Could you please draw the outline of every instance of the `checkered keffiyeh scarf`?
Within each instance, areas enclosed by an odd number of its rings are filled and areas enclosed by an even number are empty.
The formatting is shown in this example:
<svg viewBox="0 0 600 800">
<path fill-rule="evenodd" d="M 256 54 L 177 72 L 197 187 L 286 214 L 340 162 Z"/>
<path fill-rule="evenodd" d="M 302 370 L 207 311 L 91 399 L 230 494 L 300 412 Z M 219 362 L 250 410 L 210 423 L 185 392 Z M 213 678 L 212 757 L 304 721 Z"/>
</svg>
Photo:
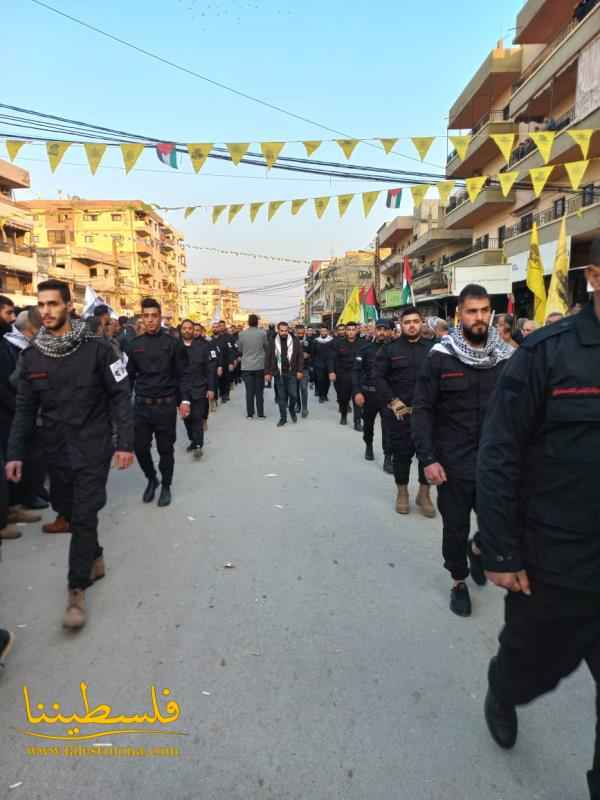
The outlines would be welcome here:
<svg viewBox="0 0 600 800">
<path fill-rule="evenodd" d="M 71 331 L 62 336 L 54 336 L 46 330 L 43 326 L 32 341 L 32 346 L 45 355 L 52 358 L 63 358 L 75 352 L 85 340 L 95 338 L 84 321 L 80 320 L 71 320 Z"/>
<path fill-rule="evenodd" d="M 516 350 L 503 341 L 495 328 L 489 327 L 487 341 L 483 347 L 479 348 L 473 347 L 466 339 L 461 328 L 456 328 L 442 338 L 440 343 L 434 346 L 433 350 L 457 357 L 462 363 L 470 367 L 483 370 L 493 368 L 499 363 L 511 357 Z"/>
</svg>

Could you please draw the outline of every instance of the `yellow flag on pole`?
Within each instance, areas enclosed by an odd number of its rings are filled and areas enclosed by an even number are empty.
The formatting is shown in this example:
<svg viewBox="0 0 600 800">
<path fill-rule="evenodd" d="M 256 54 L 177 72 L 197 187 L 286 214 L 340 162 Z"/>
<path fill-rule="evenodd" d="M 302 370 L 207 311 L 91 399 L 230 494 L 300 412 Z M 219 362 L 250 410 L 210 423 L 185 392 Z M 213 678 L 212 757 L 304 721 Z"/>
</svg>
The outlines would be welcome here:
<svg viewBox="0 0 600 800">
<path fill-rule="evenodd" d="M 412 137 L 411 139 L 420 157 L 421 161 L 424 161 L 432 145 L 435 140 L 435 137 Z"/>
<path fill-rule="evenodd" d="M 226 208 L 226 205 L 218 205 L 213 207 L 212 220 L 213 224 L 217 224 L 216 223 Z"/>
<path fill-rule="evenodd" d="M 84 147 L 91 173 L 95 175 L 98 168 L 107 148 L 106 144 L 85 143 Z"/>
<path fill-rule="evenodd" d="M 186 207 L 184 214 L 184 219 L 188 219 L 196 210 L 197 207 Z"/>
<path fill-rule="evenodd" d="M 250 205 L 250 218 L 252 223 L 254 223 L 258 214 L 260 210 L 264 205 L 264 202 L 256 202 L 251 204 Z"/>
<path fill-rule="evenodd" d="M 503 197 L 507 198 L 515 183 L 518 180 L 520 172 L 516 171 L 509 171 L 511 172 L 499 173 L 497 177 L 499 181 Z"/>
<path fill-rule="evenodd" d="M 534 319 L 538 324 L 543 325 L 545 321 L 546 293 L 544 278 L 544 271 L 540 251 L 539 234 L 536 222 L 532 227 L 527 275 L 527 285 L 534 296 Z"/>
<path fill-rule="evenodd" d="M 322 143 L 322 141 L 318 140 L 310 140 L 303 142 L 307 155 L 309 158 L 318 150 Z"/>
<path fill-rule="evenodd" d="M 6 148 L 11 162 L 14 162 L 15 159 L 23 145 L 27 142 L 24 141 L 12 140 L 5 140 Z"/>
<path fill-rule="evenodd" d="M 348 160 L 350 159 L 354 151 L 359 143 L 359 140 L 355 139 L 345 139 L 341 140 L 337 140 L 337 143 L 340 147 Z"/>
<path fill-rule="evenodd" d="M 265 160 L 269 169 L 273 167 L 286 144 L 285 142 L 262 142 L 260 145 Z"/>
<path fill-rule="evenodd" d="M 270 201 L 268 207 L 268 221 L 271 221 L 277 212 L 284 203 L 286 201 Z"/>
<path fill-rule="evenodd" d="M 468 178 L 465 182 L 469 198 L 471 203 L 475 202 L 483 189 L 488 179 L 486 176 L 480 176 L 478 177 Z"/>
<path fill-rule="evenodd" d="M 559 313 L 566 315 L 569 309 L 568 279 L 569 267 L 569 255 L 567 249 L 566 217 L 562 217 L 557 251 L 544 314 L 545 318 L 551 313 Z"/>
<path fill-rule="evenodd" d="M 228 213 L 228 223 L 230 224 L 237 215 L 243 209 L 243 204 L 233 204 L 229 206 Z"/>
<path fill-rule="evenodd" d="M 247 153 L 251 143 L 231 143 L 226 145 L 234 165 L 238 166 Z"/>
<path fill-rule="evenodd" d="M 362 193 L 363 207 L 365 218 L 367 218 L 375 204 L 380 194 L 380 191 L 373 191 L 369 192 Z"/>
<path fill-rule="evenodd" d="M 548 164 L 550 160 L 554 143 L 556 136 L 556 131 L 539 131 L 530 133 L 531 138 L 536 145 L 543 159 L 545 164 Z"/>
<path fill-rule="evenodd" d="M 436 187 L 438 191 L 441 204 L 444 208 L 448 206 L 450 196 L 454 188 L 455 184 L 455 180 L 447 180 L 449 181 L 444 181 L 437 184 Z"/>
<path fill-rule="evenodd" d="M 315 208 L 317 217 L 320 219 L 322 218 L 329 205 L 331 197 L 319 197 L 314 199 Z"/>
<path fill-rule="evenodd" d="M 398 142 L 397 138 L 387 138 L 383 139 L 379 139 L 382 145 L 386 154 L 390 154 L 393 149 Z"/>
<path fill-rule="evenodd" d="M 352 322 L 356 323 L 361 321 L 361 317 L 360 288 L 354 288 L 338 320 L 338 325 L 345 324 Z"/>
<path fill-rule="evenodd" d="M 344 194 L 337 197 L 338 202 L 338 206 L 340 218 L 343 218 L 355 195 L 353 194 Z"/>
<path fill-rule="evenodd" d="M 214 145 L 211 143 L 190 143 L 188 146 L 188 150 L 193 167 L 195 172 L 198 173 L 205 163 Z"/>
<path fill-rule="evenodd" d="M 70 146 L 70 143 L 66 142 L 46 142 L 47 153 L 51 170 L 54 173 L 61 161 L 65 153 Z"/>
<path fill-rule="evenodd" d="M 540 196 L 553 171 L 554 167 L 550 166 L 537 168 L 529 170 L 533 188 L 536 197 Z"/>
<path fill-rule="evenodd" d="M 415 210 L 419 209 L 431 185 L 426 184 L 411 186 L 411 191 Z"/>
<path fill-rule="evenodd" d="M 126 174 L 127 174 L 132 170 L 144 149 L 144 145 L 136 143 L 125 143 L 120 145 Z"/>
<path fill-rule="evenodd" d="M 573 139 L 580 147 L 584 161 L 588 159 L 591 140 L 595 130 L 593 129 L 582 129 L 580 130 L 572 130 L 568 132 Z"/>
<path fill-rule="evenodd" d="M 568 175 L 571 186 L 574 191 L 578 190 L 582 182 L 590 162 L 588 159 L 583 161 L 579 161 L 567 163 L 564 165 Z"/>
<path fill-rule="evenodd" d="M 305 198 L 302 199 L 296 199 L 292 200 L 291 205 L 291 214 L 296 216 L 308 200 Z"/>
<path fill-rule="evenodd" d="M 510 160 L 516 139 L 516 133 L 508 133 L 506 134 L 492 134 L 491 137 L 496 144 L 508 164 Z"/>
<path fill-rule="evenodd" d="M 452 145 L 456 151 L 460 160 L 463 162 L 467 154 L 468 149 L 472 139 L 472 135 L 462 135 L 460 136 L 450 136 L 449 138 Z"/>
</svg>

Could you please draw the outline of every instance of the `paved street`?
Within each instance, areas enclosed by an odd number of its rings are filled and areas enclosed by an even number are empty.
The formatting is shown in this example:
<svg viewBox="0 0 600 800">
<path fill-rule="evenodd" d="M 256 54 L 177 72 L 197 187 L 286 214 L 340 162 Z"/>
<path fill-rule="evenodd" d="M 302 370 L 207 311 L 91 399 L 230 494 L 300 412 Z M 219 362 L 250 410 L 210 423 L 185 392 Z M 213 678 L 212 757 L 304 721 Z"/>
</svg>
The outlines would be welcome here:
<svg viewBox="0 0 600 800">
<path fill-rule="evenodd" d="M 310 419 L 277 431 L 272 394 L 267 392 L 267 421 L 245 420 L 241 386 L 211 420 L 204 462 L 190 463 L 182 428 L 178 443 L 173 506 L 166 511 L 140 503 L 144 481 L 137 466 L 126 475 L 113 473 L 101 527 L 108 577 L 88 591 L 89 625 L 77 637 L 67 637 L 61 628 L 68 536 L 43 537 L 37 525 L 25 527 L 21 541 L 5 543 L 0 573 L 0 621 L 19 635 L 0 685 L 0 798 L 57 800 L 71 797 L 224 800 L 482 800 L 574 800 L 585 796 L 585 772 L 591 761 L 594 719 L 593 686 L 583 670 L 555 695 L 521 713 L 521 737 L 514 753 L 501 753 L 487 736 L 482 716 L 485 673 L 501 620 L 502 596 L 495 589 L 473 590 L 474 616 L 470 621 L 452 617 L 447 607 L 448 582 L 440 566 L 440 521 L 395 515 L 393 479 L 382 472 L 379 438 L 377 464 L 364 463 L 361 435 L 337 425 L 334 407 L 313 405 Z M 47 758 L 27 756 L 26 745 L 36 743 L 15 730 L 26 725 L 21 688 L 28 685 L 34 702 L 60 703 L 65 712 L 81 709 L 79 682 L 85 680 L 93 704 L 108 703 L 118 715 L 149 711 L 149 686 L 169 687 L 182 712 L 176 727 L 189 735 L 178 740 L 181 758 Z M 112 744 L 148 744 L 149 737 L 123 736 Z M 172 744 L 165 736 L 151 743 Z"/>
</svg>

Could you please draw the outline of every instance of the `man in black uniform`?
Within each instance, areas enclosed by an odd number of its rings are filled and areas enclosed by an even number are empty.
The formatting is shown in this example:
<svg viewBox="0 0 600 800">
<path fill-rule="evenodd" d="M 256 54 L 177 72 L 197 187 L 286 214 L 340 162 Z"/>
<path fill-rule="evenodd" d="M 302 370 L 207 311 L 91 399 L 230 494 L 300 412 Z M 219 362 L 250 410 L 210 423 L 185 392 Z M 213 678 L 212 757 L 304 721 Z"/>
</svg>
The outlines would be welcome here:
<svg viewBox="0 0 600 800">
<path fill-rule="evenodd" d="M 500 636 L 500 648 L 489 669 L 489 689 L 484 710 L 491 734 L 499 745 L 508 749 L 515 745 L 518 726 L 516 708 L 552 690 L 586 660 L 596 684 L 597 729 L 593 769 L 587 774 L 591 800 L 600 800 L 600 307 L 600 238 L 592 244 L 592 265 L 585 274 L 594 291 L 594 300 L 577 315 L 564 319 L 529 335 L 501 374 L 484 429 L 478 464 L 478 501 L 483 559 L 488 578 L 496 585 L 508 591 L 505 601 L 505 626 Z M 572 797 L 582 795 L 574 789 Z"/>
<path fill-rule="evenodd" d="M 154 498 L 159 484 L 151 453 L 152 440 L 154 435 L 160 459 L 159 464 L 162 482 L 158 505 L 162 507 L 171 504 L 171 489 L 174 467 L 174 447 L 176 435 L 177 405 L 180 401 L 180 413 L 183 419 L 190 415 L 191 395 L 189 364 L 187 350 L 181 342 L 168 334 L 161 326 L 161 307 L 155 299 L 147 298 L 141 304 L 146 333 L 134 339 L 131 344 L 127 368 L 132 386 L 135 390 L 135 454 L 148 482 L 142 501 L 149 504 Z"/>
<path fill-rule="evenodd" d="M 320 336 L 313 341 L 312 356 L 312 361 L 314 369 L 316 394 L 319 398 L 319 403 L 324 403 L 328 401 L 328 395 L 330 387 L 329 372 L 329 356 L 334 340 L 329 333 L 329 329 L 325 326 L 321 326 L 320 331 Z"/>
<path fill-rule="evenodd" d="M 43 426 L 39 429 L 47 461 L 51 482 L 52 506 L 69 517 L 72 534 L 69 553 L 68 603 L 63 622 L 65 628 L 80 629 L 86 622 L 85 590 L 105 574 L 103 551 L 98 542 L 98 511 L 106 504 L 106 485 L 113 452 L 117 468 L 125 469 L 133 463 L 133 427 L 127 371 L 105 339 L 91 336 L 84 322 L 69 319 L 71 300 L 68 285 L 50 279 L 38 285 L 38 304 L 44 326 L 21 357 L 21 372 L 16 403 L 16 412 L 9 440 L 6 473 L 9 480 L 17 482 L 21 479 L 26 446 L 36 430 L 37 414 L 41 410 Z M 113 423 L 116 429 L 117 445 L 115 454 L 112 441 Z"/>
<path fill-rule="evenodd" d="M 346 335 L 335 339 L 329 353 L 329 380 L 334 382 L 337 395 L 341 425 L 347 425 L 347 416 L 352 395 L 352 376 L 355 358 L 364 344 L 358 338 L 358 328 L 356 322 L 350 322 L 344 326 L 338 326 L 338 330 L 343 327 Z M 353 400 L 353 407 L 354 429 L 362 432 L 362 417 L 361 410 Z"/>
<path fill-rule="evenodd" d="M 353 369 L 353 395 L 355 404 L 362 409 L 363 419 L 363 439 L 366 445 L 365 460 L 374 461 L 374 455 L 373 446 L 375 421 L 378 413 L 381 420 L 383 449 L 385 459 L 391 458 L 388 429 L 384 422 L 380 399 L 378 394 L 375 368 L 377 359 L 386 343 L 386 332 L 389 328 L 388 320 L 379 320 L 376 324 L 376 335 L 372 341 L 364 340 L 362 347 L 355 358 Z"/>
<path fill-rule="evenodd" d="M 460 325 L 433 347 L 417 379 L 412 418 L 412 432 L 418 458 L 425 468 L 425 477 L 438 488 L 438 505 L 443 521 L 443 554 L 445 567 L 455 581 L 451 592 L 450 607 L 454 614 L 465 617 L 471 615 L 471 599 L 465 581 L 469 574 L 468 558 L 471 564 L 471 576 L 478 585 L 485 585 L 486 579 L 484 575 L 478 534 L 469 542 L 471 512 L 476 510 L 476 464 L 481 431 L 487 407 L 504 363 L 516 351 L 501 340 L 496 329 L 490 326 L 492 309 L 489 295 L 483 287 L 471 283 L 460 293 L 458 310 Z"/>
<path fill-rule="evenodd" d="M 382 408 L 382 416 L 389 431 L 395 481 L 397 487 L 396 512 L 400 514 L 410 514 L 410 504 L 408 487 L 412 460 L 416 452 L 410 426 L 410 418 L 417 377 L 431 349 L 432 344 L 421 337 L 423 321 L 419 311 L 414 306 L 403 310 L 401 318 L 402 337 L 389 342 L 380 353 L 376 365 L 376 380 L 377 392 Z M 435 510 L 431 501 L 429 484 L 425 476 L 423 464 L 419 460 L 419 491 L 415 502 L 426 517 L 435 517 Z"/>
<path fill-rule="evenodd" d="M 301 415 L 303 419 L 309 416 L 308 404 L 309 372 L 311 368 L 311 363 L 313 347 L 313 342 L 307 335 L 306 330 L 304 325 L 300 324 L 295 327 L 295 334 L 299 341 L 303 350 L 304 358 L 303 377 L 301 381 L 298 381 L 298 403 L 297 410 Z"/>
<path fill-rule="evenodd" d="M 223 403 L 227 403 L 230 399 L 231 383 L 236 361 L 237 351 L 231 336 L 227 333 L 225 321 L 219 321 L 213 329 L 213 344 L 215 344 L 220 357 L 218 369 L 218 388 L 219 400 Z"/>
<path fill-rule="evenodd" d="M 187 449 L 187 453 L 192 453 L 195 459 L 201 459 L 203 452 L 205 423 L 209 415 L 209 402 L 215 399 L 216 375 L 218 360 L 218 354 L 211 344 L 201 337 L 195 338 L 194 329 L 194 323 L 190 320 L 184 320 L 180 326 L 180 334 L 181 340 L 187 351 L 190 368 L 191 402 L 190 414 L 184 420 L 190 443 Z"/>
</svg>

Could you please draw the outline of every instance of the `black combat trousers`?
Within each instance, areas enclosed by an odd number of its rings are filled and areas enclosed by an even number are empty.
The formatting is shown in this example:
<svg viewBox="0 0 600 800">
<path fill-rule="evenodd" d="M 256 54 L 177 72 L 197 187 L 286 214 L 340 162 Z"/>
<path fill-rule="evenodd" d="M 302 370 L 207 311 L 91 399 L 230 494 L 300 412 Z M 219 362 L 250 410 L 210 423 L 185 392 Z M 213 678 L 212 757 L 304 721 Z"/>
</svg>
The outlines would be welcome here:
<svg viewBox="0 0 600 800">
<path fill-rule="evenodd" d="M 208 399 L 193 400 L 191 402 L 190 415 L 184 419 L 185 427 L 191 444 L 202 447 L 204 446 L 204 423 L 208 416 L 208 408 L 209 406 Z"/>
<path fill-rule="evenodd" d="M 382 411 L 379 401 L 375 392 L 363 391 L 365 398 L 365 404 L 362 410 L 363 422 L 363 439 L 366 445 L 372 445 L 374 440 L 374 431 L 376 418 L 379 413 L 382 432 L 382 448 L 385 456 L 392 455 L 389 432 L 389 425 Z"/>
<path fill-rule="evenodd" d="M 500 648 L 489 669 L 489 684 L 494 694 L 501 703 L 510 706 L 524 705 L 555 689 L 561 681 L 572 673 L 585 661 L 596 684 L 596 735 L 593 768 L 587 775 L 592 800 L 600 800 L 600 592 L 585 592 L 542 583 L 529 575 L 533 596 L 508 592 L 505 599 L 505 626 L 499 637 Z"/>
<path fill-rule="evenodd" d="M 218 385 L 218 391 L 219 399 L 223 401 L 228 401 L 229 399 L 231 387 L 231 377 L 232 373 L 229 372 L 228 367 L 223 367 L 223 375 L 219 376 L 217 381 Z"/>
<path fill-rule="evenodd" d="M 388 441 L 392 456 L 395 481 L 397 485 L 408 485 L 410 481 L 410 473 L 412 462 L 416 452 L 410 426 L 410 416 L 405 416 L 399 420 L 389 408 L 385 407 L 382 411 L 382 426 L 388 433 Z M 423 466 L 419 461 L 418 465 L 419 483 L 423 485 L 429 485 L 425 475 Z"/>
<path fill-rule="evenodd" d="M 144 403 L 142 398 L 136 398 L 135 412 L 134 416 L 135 452 L 139 464 L 148 480 L 156 478 L 156 471 L 151 453 L 152 440 L 154 436 L 159 456 L 159 469 L 162 479 L 162 486 L 171 487 L 174 469 L 174 446 L 176 439 L 177 406 L 175 398 L 166 404 L 158 405 L 148 405 Z"/>
<path fill-rule="evenodd" d="M 328 395 L 330 387 L 330 381 L 327 367 L 315 366 L 315 383 L 317 395 L 324 400 L 328 399 Z"/>
<path fill-rule="evenodd" d="M 465 580 L 469 574 L 467 551 L 471 522 L 471 513 L 476 510 L 476 484 L 474 480 L 468 480 L 448 475 L 448 481 L 438 487 L 438 506 L 443 522 L 443 548 L 444 566 L 451 574 L 454 580 L 459 581 Z M 475 533 L 474 540 L 477 549 L 481 548 L 479 533 Z"/>
<path fill-rule="evenodd" d="M 341 373 L 336 376 L 335 386 L 340 414 L 346 415 L 350 401 L 352 401 L 354 423 L 361 421 L 362 417 L 362 410 L 354 403 L 352 389 L 352 375 Z"/>
</svg>

